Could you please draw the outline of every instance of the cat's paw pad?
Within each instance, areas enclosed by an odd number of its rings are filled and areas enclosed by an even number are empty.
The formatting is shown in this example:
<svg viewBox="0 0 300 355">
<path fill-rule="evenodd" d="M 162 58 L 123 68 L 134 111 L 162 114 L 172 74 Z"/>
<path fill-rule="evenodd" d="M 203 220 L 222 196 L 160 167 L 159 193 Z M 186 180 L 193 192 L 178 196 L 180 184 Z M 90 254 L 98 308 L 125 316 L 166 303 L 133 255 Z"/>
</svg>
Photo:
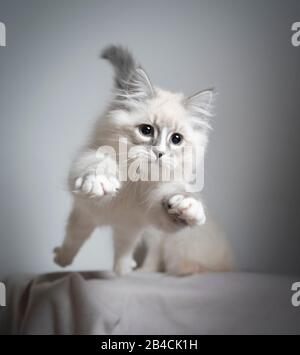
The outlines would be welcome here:
<svg viewBox="0 0 300 355">
<path fill-rule="evenodd" d="M 192 197 L 181 194 L 176 194 L 171 197 L 167 202 L 167 212 L 173 217 L 178 220 L 186 222 L 189 226 L 196 225 L 201 225 L 205 223 L 206 219 L 204 208 L 201 202 L 196 199 Z"/>
<path fill-rule="evenodd" d="M 131 258 L 120 258 L 115 264 L 114 269 L 115 273 L 119 276 L 123 276 L 129 274 L 136 266 L 137 265 L 135 261 Z"/>
<path fill-rule="evenodd" d="M 113 176 L 91 174 L 83 177 L 80 177 L 75 180 L 75 188 L 74 193 L 81 193 L 87 195 L 91 197 L 100 197 L 106 195 L 115 195 L 120 188 L 120 181 Z"/>
<path fill-rule="evenodd" d="M 73 258 L 65 252 L 65 250 L 61 247 L 57 247 L 53 249 L 54 257 L 54 262 L 58 265 L 62 267 L 65 267 L 71 264 L 73 260 Z"/>
</svg>

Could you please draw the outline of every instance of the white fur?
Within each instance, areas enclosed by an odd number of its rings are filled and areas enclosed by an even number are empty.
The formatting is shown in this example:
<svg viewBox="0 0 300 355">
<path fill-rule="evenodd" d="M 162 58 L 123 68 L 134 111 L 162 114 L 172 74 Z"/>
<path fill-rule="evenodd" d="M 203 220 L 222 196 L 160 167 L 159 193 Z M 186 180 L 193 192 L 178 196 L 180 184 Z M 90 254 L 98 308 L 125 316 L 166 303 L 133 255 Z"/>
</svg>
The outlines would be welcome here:
<svg viewBox="0 0 300 355">
<path fill-rule="evenodd" d="M 70 264 L 85 241 L 97 226 L 109 225 L 113 228 L 115 253 L 114 270 L 119 276 L 129 273 L 136 265 L 132 255 L 143 235 L 147 237 L 148 253 L 140 270 L 157 271 L 163 264 L 165 271 L 178 275 L 207 270 L 226 270 L 230 268 L 231 260 L 226 243 L 206 220 L 205 209 L 199 197 L 188 192 L 188 182 L 183 179 L 168 182 L 162 181 L 120 181 L 120 175 L 122 155 L 120 151 L 119 138 L 127 140 L 132 153 L 126 158 L 130 162 L 138 157 L 138 169 L 145 173 L 149 160 L 154 167 L 161 165 L 175 171 L 182 160 L 182 147 L 186 145 L 207 147 L 208 119 L 213 93 L 207 90 L 186 100 L 182 94 L 176 94 L 152 87 L 147 75 L 139 68 L 133 84 L 135 90 L 133 94 L 116 88 L 116 95 L 106 113 L 98 120 L 87 145 L 73 162 L 69 177 L 69 188 L 74 198 L 74 205 L 68 221 L 65 238 L 61 247 L 55 249 L 55 262 L 62 266 Z M 140 124 L 151 124 L 155 129 L 155 133 L 151 139 L 142 135 L 138 128 Z M 172 145 L 170 138 L 175 131 L 185 137 L 181 146 Z M 98 147 L 108 146 L 114 149 L 117 155 L 99 153 Z M 186 165 L 193 164 L 192 156 L 187 156 L 185 160 Z M 161 159 L 157 158 L 159 152 L 165 153 Z"/>
<path fill-rule="evenodd" d="M 142 265 L 139 270 L 145 272 L 163 271 L 173 275 L 186 275 L 196 273 L 217 271 L 218 272 L 230 271 L 235 268 L 233 255 L 231 250 L 222 233 L 217 227 L 210 216 L 207 216 L 206 223 L 202 226 L 196 226 L 192 228 L 187 228 L 175 234 L 165 233 L 158 233 L 153 228 L 144 233 L 142 241 L 146 244 L 147 253 Z"/>
</svg>

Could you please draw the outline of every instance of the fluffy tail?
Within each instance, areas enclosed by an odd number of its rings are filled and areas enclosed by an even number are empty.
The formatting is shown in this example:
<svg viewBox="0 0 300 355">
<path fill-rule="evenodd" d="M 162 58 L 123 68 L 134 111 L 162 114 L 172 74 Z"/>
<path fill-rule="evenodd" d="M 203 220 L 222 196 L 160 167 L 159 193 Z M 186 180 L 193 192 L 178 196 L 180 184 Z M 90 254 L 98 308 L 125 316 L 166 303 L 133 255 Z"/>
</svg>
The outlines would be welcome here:
<svg viewBox="0 0 300 355">
<path fill-rule="evenodd" d="M 133 57 L 131 53 L 125 48 L 121 46 L 111 45 L 103 50 L 101 54 L 101 58 L 108 60 L 113 66 L 115 70 L 115 85 L 117 89 L 124 89 L 126 84 L 138 66 Z"/>
</svg>

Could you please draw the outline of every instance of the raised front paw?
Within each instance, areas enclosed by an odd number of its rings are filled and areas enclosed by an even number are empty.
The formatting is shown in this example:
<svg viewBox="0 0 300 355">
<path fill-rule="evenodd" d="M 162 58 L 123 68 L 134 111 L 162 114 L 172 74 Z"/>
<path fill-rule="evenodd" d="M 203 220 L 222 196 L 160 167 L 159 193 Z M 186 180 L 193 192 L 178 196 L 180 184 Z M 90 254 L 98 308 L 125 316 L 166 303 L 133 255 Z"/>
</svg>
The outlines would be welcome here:
<svg viewBox="0 0 300 355">
<path fill-rule="evenodd" d="M 118 179 L 113 176 L 100 175 L 94 174 L 89 174 L 82 177 L 78 177 L 75 181 L 75 188 L 74 193 L 81 193 L 87 195 L 90 197 L 100 197 L 106 195 L 115 195 L 118 191 L 120 187 L 120 183 Z"/>
<path fill-rule="evenodd" d="M 193 197 L 182 194 L 175 194 L 168 199 L 165 203 L 166 208 L 169 215 L 173 218 L 178 221 L 184 222 L 190 226 L 197 225 L 202 225 L 205 223 L 206 219 L 204 208 L 201 202 Z"/>
</svg>

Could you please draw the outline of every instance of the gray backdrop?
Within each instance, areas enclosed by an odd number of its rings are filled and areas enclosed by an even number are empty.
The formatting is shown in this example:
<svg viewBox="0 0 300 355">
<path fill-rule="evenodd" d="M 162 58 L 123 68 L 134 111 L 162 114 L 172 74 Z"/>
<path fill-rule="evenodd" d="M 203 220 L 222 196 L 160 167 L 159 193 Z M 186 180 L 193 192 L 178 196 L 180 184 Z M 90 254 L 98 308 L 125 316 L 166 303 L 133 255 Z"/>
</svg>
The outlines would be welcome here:
<svg viewBox="0 0 300 355">
<path fill-rule="evenodd" d="M 187 94 L 215 85 L 218 90 L 217 115 L 213 121 L 213 130 L 206 162 L 205 191 L 207 203 L 225 230 L 237 254 L 239 264 L 244 270 L 300 273 L 300 218 L 299 176 L 300 120 L 299 114 L 300 70 L 300 47 L 296 48 L 291 45 L 291 24 L 300 20 L 300 1 L 260 1 L 191 1 L 123 1 L 80 1 L 0 0 L 0 20 L 7 26 L 7 47 L 0 49 L 0 146 L 1 168 L 0 201 L 0 275 L 15 272 L 41 272 L 58 269 L 52 262 L 52 248 L 61 241 L 71 200 L 64 185 L 71 158 L 84 141 L 93 121 L 101 111 L 110 95 L 112 72 L 108 64 L 97 59 L 100 49 L 108 43 L 120 43 L 130 47 L 143 64 L 155 84 L 173 90 L 183 91 Z M 109 229 L 97 233 L 84 247 L 71 269 L 91 269 L 110 268 L 112 252 Z"/>
</svg>

